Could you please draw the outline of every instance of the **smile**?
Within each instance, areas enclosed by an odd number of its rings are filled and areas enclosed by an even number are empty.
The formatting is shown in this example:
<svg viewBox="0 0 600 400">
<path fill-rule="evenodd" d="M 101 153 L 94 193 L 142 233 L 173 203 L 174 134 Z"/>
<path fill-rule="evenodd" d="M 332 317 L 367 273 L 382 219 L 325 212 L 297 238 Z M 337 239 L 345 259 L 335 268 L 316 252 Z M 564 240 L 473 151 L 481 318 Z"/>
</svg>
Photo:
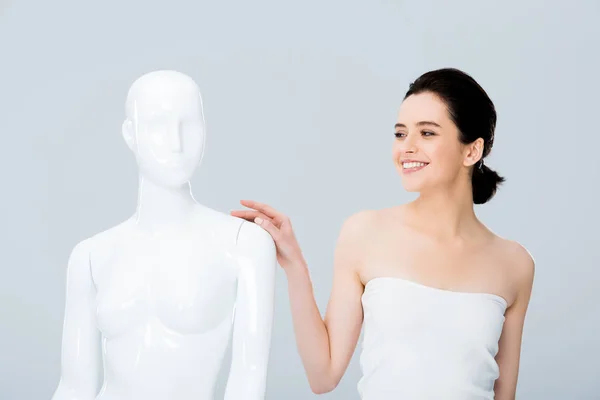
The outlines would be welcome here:
<svg viewBox="0 0 600 400">
<path fill-rule="evenodd" d="M 414 172 L 422 169 L 428 165 L 428 163 L 423 162 L 419 162 L 411 161 L 409 162 L 404 162 L 402 163 L 402 167 L 405 172 Z"/>
</svg>

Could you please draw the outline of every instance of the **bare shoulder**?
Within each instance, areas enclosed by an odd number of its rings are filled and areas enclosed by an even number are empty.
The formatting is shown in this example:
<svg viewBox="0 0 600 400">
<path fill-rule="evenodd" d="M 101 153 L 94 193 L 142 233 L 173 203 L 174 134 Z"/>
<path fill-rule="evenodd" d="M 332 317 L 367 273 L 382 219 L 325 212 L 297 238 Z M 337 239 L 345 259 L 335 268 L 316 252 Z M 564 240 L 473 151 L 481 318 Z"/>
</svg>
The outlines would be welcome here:
<svg viewBox="0 0 600 400">
<path fill-rule="evenodd" d="M 501 252 L 509 275 L 511 279 L 517 286 L 518 292 L 530 292 L 533 283 L 535 272 L 535 261 L 531 253 L 521 244 L 516 241 L 502 238 L 499 238 L 498 247 Z"/>
<path fill-rule="evenodd" d="M 365 239 L 371 236 L 373 232 L 372 228 L 377 212 L 372 210 L 362 210 L 347 217 L 343 222 L 337 239 L 336 252 L 339 256 L 344 254 L 345 258 L 358 257 L 362 247 L 365 243 Z"/>
<path fill-rule="evenodd" d="M 368 236 L 376 223 L 377 219 L 380 218 L 381 210 L 362 210 L 350 215 L 344 221 L 341 230 L 340 235 L 346 238 L 352 238 L 359 239 L 357 238 Z"/>
<path fill-rule="evenodd" d="M 387 208 L 362 210 L 347 217 L 342 226 L 340 234 L 340 239 L 347 243 L 352 242 L 355 246 L 368 245 L 384 235 L 389 234 L 390 229 L 397 230 L 403 223 L 404 206 Z"/>
<path fill-rule="evenodd" d="M 515 274 L 525 277 L 529 277 L 534 274 L 535 266 L 535 262 L 531 253 L 521 244 L 515 241 L 506 239 L 502 239 L 505 251 L 512 266 Z"/>
<path fill-rule="evenodd" d="M 378 222 L 381 217 L 381 211 L 377 210 L 361 210 L 347 217 L 344 221 L 340 230 L 335 251 L 335 259 L 334 268 L 352 272 L 359 276 L 364 267 L 369 249 L 369 243 L 376 239 L 378 232 L 377 228 Z"/>
</svg>

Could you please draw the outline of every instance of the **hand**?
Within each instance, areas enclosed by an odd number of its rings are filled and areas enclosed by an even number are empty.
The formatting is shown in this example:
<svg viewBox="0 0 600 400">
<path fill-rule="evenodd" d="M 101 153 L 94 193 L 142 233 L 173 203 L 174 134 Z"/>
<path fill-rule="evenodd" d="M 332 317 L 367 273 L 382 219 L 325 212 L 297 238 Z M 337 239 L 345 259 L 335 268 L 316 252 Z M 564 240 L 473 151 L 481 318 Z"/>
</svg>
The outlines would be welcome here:
<svg viewBox="0 0 600 400">
<path fill-rule="evenodd" d="M 235 210 L 230 212 L 232 216 L 239 217 L 255 223 L 260 226 L 270 234 L 276 245 L 278 262 L 285 270 L 291 267 L 299 267 L 304 266 L 305 262 L 300 248 L 292 228 L 291 223 L 288 217 L 267 205 L 250 200 L 243 200 L 239 203 L 252 210 Z"/>
</svg>

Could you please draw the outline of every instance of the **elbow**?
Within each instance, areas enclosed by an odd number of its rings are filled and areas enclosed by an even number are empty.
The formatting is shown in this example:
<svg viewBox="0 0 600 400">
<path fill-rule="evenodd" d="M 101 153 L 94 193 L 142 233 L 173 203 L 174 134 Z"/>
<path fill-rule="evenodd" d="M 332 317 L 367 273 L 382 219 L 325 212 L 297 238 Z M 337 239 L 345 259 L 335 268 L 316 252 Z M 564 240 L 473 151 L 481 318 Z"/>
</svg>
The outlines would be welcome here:
<svg viewBox="0 0 600 400">
<path fill-rule="evenodd" d="M 324 394 L 331 392 L 337 387 L 343 375 L 339 373 L 330 365 L 326 368 L 310 369 L 306 370 L 309 383 L 312 392 L 317 395 Z"/>
<path fill-rule="evenodd" d="M 334 390 L 337 385 L 311 385 L 311 389 L 313 393 L 319 395 L 328 393 Z"/>
<path fill-rule="evenodd" d="M 314 394 L 319 395 L 328 393 L 332 391 L 333 389 L 333 388 L 317 386 L 311 386 L 311 390 Z"/>
<path fill-rule="evenodd" d="M 310 381 L 311 391 L 315 394 L 319 395 L 328 393 L 333 391 L 337 386 L 339 382 L 331 379 L 329 380 Z"/>
</svg>

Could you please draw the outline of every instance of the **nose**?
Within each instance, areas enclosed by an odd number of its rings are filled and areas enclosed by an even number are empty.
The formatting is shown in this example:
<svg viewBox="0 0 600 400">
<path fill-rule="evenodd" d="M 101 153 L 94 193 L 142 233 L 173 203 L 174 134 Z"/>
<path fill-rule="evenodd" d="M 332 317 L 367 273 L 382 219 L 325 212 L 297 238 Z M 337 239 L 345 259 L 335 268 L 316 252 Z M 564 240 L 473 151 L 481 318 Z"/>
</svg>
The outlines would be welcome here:
<svg viewBox="0 0 600 400">
<path fill-rule="evenodd" d="M 175 121 L 170 128 L 167 134 L 169 150 L 173 153 L 180 153 L 182 150 L 181 128 L 179 122 Z"/>
<path fill-rule="evenodd" d="M 417 152 L 417 147 L 416 143 L 417 137 L 416 135 L 412 135 L 408 134 L 405 138 L 403 142 L 403 150 L 404 152 L 409 154 L 413 154 Z"/>
</svg>

